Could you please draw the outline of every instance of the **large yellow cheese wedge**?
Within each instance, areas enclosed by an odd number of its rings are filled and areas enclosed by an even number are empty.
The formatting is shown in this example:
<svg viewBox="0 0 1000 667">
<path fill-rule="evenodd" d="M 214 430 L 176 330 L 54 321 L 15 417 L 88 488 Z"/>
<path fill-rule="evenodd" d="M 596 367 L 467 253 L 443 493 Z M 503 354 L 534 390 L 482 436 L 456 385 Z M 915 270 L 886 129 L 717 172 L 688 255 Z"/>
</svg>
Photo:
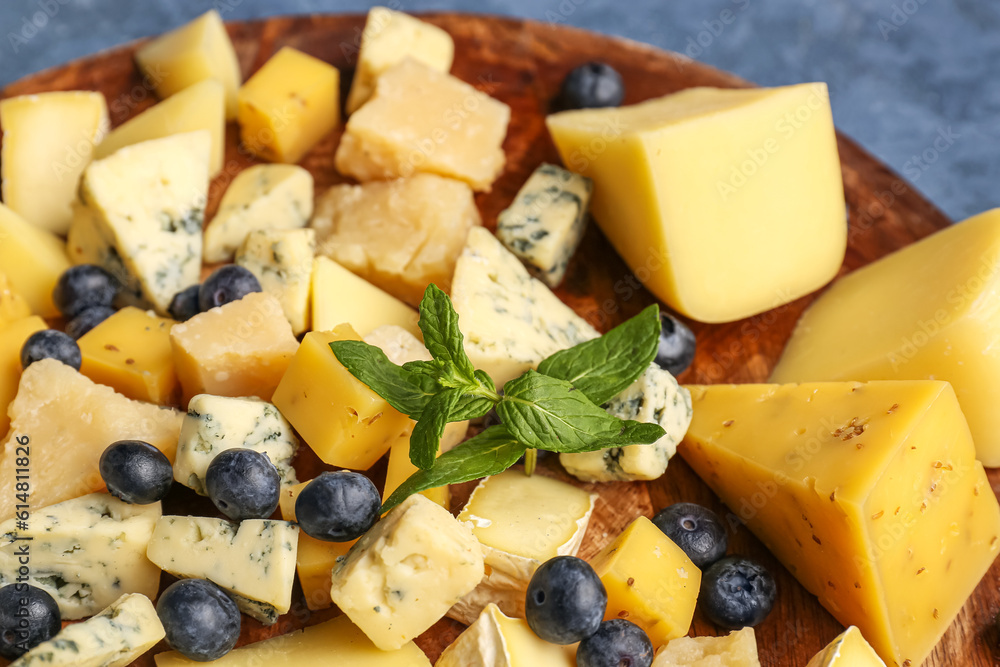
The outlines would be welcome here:
<svg viewBox="0 0 1000 667">
<path fill-rule="evenodd" d="M 71 202 L 75 199 L 80 176 L 93 157 L 95 145 L 108 130 L 109 122 L 104 94 L 88 91 L 52 92 L 10 98 L 0 101 L 0 127 L 3 131 L 3 144 L 0 156 L 0 176 L 4 203 L 32 224 L 56 234 L 66 234 L 72 219 Z"/>
<path fill-rule="evenodd" d="M 771 378 L 774 382 L 944 379 L 952 384 L 969 424 L 980 460 L 988 467 L 1000 466 L 1000 383 L 1000 352 L 994 344 L 1000 324 L 1000 208 L 981 214 L 939 232 L 848 275 L 833 285 L 805 312 Z"/>
<path fill-rule="evenodd" d="M 703 322 L 725 322 L 747 317 L 793 300 L 822 286 L 836 275 L 844 257 L 847 229 L 840 167 L 826 84 L 813 83 L 772 89 L 727 89 L 695 88 L 626 108 L 568 111 L 548 117 L 547 124 L 566 167 L 594 180 L 591 210 L 598 224 L 641 282 L 656 295 L 684 314 Z"/>
<path fill-rule="evenodd" d="M 325 256 L 317 256 L 313 263 L 311 300 L 312 314 L 312 329 L 318 331 L 330 331 L 340 324 L 349 323 L 360 335 L 365 336 L 377 328 L 386 325 L 400 326 L 415 335 L 420 335 L 417 311 Z"/>
<path fill-rule="evenodd" d="M 56 236 L 29 223 L 5 205 L 0 203 L 0 272 L 6 275 L 11 288 L 26 300 L 32 312 L 46 318 L 59 317 L 59 312 L 52 300 L 52 292 L 60 276 L 70 265 L 64 243 Z"/>
<path fill-rule="evenodd" d="M 682 637 L 672 640 L 658 651 L 652 667 L 761 667 L 754 630 L 748 627 L 724 636 Z"/>
<path fill-rule="evenodd" d="M 227 120 L 235 119 L 237 107 L 237 92 L 242 80 L 240 66 L 233 46 L 218 11 L 213 9 L 184 25 L 161 35 L 138 49 L 135 56 L 137 64 L 160 97 L 168 97 L 206 79 L 213 79 L 222 84 L 225 94 L 225 111 Z"/>
<path fill-rule="evenodd" d="M 24 318 L 30 315 L 31 311 L 26 301 L 22 296 L 12 289 L 6 274 L 0 272 L 0 329 L 13 322 Z"/>
<path fill-rule="evenodd" d="M 7 408 L 16 395 L 22 371 L 20 353 L 23 346 L 28 337 L 37 332 L 48 328 L 44 320 L 36 316 L 28 316 L 0 327 L 0 438 L 6 435 L 10 422 L 7 412 Z"/>
<path fill-rule="evenodd" d="M 862 635 L 860 630 L 855 626 L 850 626 L 847 630 L 836 638 L 828 645 L 811 659 L 806 667 L 885 667 L 885 663 L 881 660 Z"/>
<path fill-rule="evenodd" d="M 921 665 L 1000 552 L 1000 507 L 975 453 L 971 437 L 952 387 L 943 381 L 886 381 L 867 383 L 824 383 L 793 385 L 719 385 L 691 387 L 695 415 L 680 452 L 685 459 L 809 591 L 844 625 L 857 625 L 885 662 L 894 667 Z"/>
<path fill-rule="evenodd" d="M 46 506 L 104 489 L 98 466 L 100 456 L 109 445 L 118 440 L 136 439 L 148 442 L 162 451 L 170 460 L 174 459 L 182 418 L 181 412 L 127 399 L 110 388 L 95 383 L 72 368 L 56 360 L 46 359 L 31 364 L 22 374 L 17 395 L 7 410 L 12 424 L 5 443 L 0 450 L 0 521 L 14 513 L 17 469 L 26 467 L 19 462 L 18 444 L 29 448 L 31 500 L 32 507 Z"/>
</svg>

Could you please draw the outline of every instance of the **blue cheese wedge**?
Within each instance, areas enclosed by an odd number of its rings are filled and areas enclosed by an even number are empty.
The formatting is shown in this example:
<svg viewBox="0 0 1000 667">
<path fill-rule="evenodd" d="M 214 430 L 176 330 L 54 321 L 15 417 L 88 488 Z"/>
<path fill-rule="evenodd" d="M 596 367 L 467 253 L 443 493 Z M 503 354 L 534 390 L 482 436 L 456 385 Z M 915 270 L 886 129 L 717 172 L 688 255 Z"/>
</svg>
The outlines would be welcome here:
<svg viewBox="0 0 1000 667">
<path fill-rule="evenodd" d="M 273 624 L 279 615 L 289 611 L 295 574 L 299 528 L 290 522 L 273 520 L 244 520 L 237 525 L 223 519 L 181 516 L 163 516 L 156 524 L 147 552 L 148 559 L 165 571 L 182 578 L 199 578 L 211 581 L 227 591 L 234 599 L 241 612 L 267 625 Z"/>
<path fill-rule="evenodd" d="M 273 294 L 278 300 L 296 336 L 310 329 L 310 298 L 313 261 L 316 249 L 315 230 L 308 228 L 286 230 L 260 230 L 249 233 L 235 255 L 235 263 L 247 269 L 257 277 L 264 291 Z"/>
<path fill-rule="evenodd" d="M 12 663 L 9 667 L 126 667 L 165 637 L 165 631 L 149 598 L 140 594 L 125 594 L 98 614 L 80 623 L 68 625 L 53 638 L 34 647 Z"/>
<path fill-rule="evenodd" d="M 160 504 L 132 505 L 123 502 L 106 493 L 95 493 L 47 507 L 29 510 L 28 529 L 19 528 L 13 518 L 0 525 L 0 586 L 22 581 L 18 574 L 26 544 L 31 556 L 27 582 L 44 590 L 57 601 L 63 620 L 74 620 L 94 615 L 110 605 L 124 593 L 139 593 L 153 598 L 157 594 L 161 570 L 147 560 L 146 553 L 156 522 L 161 516 Z"/>
<path fill-rule="evenodd" d="M 277 469 L 283 486 L 298 484 L 292 462 L 299 446 L 299 441 L 288 422 L 273 404 L 253 398 L 224 397 L 200 393 L 192 398 L 182 424 L 174 466 L 174 479 L 201 495 L 207 495 L 204 479 L 209 465 L 221 452 L 234 448 L 247 448 L 266 454 Z"/>
<path fill-rule="evenodd" d="M 575 667 L 576 661 L 572 647 L 564 647 L 549 643 L 538 638 L 523 619 L 507 617 L 495 604 L 488 604 L 478 617 L 441 655 L 434 667 Z"/>
<path fill-rule="evenodd" d="M 122 306 L 129 305 L 147 309 L 152 305 L 144 298 L 141 285 L 136 277 L 129 272 L 112 241 L 103 235 L 98 225 L 98 217 L 94 211 L 78 202 L 73 203 L 74 219 L 68 233 L 67 246 L 68 255 L 74 264 L 94 264 L 102 267 L 119 281 L 121 288 L 117 299 Z"/>
<path fill-rule="evenodd" d="M 511 206 L 498 216 L 496 234 L 502 243 L 525 263 L 534 275 L 551 287 L 559 285 L 565 276 L 570 259 L 575 252 L 583 235 L 592 188 L 592 180 L 550 164 L 541 164 L 521 188 Z"/>
</svg>

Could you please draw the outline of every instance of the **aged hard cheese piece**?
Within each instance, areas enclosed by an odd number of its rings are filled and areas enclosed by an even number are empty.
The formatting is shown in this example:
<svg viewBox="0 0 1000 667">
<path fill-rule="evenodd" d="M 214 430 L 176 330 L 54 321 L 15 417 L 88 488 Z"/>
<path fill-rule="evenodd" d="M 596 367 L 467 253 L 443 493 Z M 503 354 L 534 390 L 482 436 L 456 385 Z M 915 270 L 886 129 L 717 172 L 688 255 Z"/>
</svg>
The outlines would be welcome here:
<svg viewBox="0 0 1000 667">
<path fill-rule="evenodd" d="M 658 651 L 652 667 L 761 667 L 754 630 L 748 627 L 724 636 L 682 637 L 672 640 Z"/>
<path fill-rule="evenodd" d="M 269 293 L 252 293 L 240 299 L 199 314 L 186 322 L 175 325 L 170 332 L 176 369 L 183 389 L 185 403 L 194 395 L 204 393 L 225 396 L 255 396 L 269 401 L 299 345 L 277 299 Z"/>
<path fill-rule="evenodd" d="M 502 146 L 510 116 L 510 107 L 450 75 L 432 68 L 412 58 L 405 58 L 378 77 L 373 97 L 349 119 L 335 157 L 337 170 L 362 181 L 391 179 L 426 172 L 465 181 L 476 191 L 489 191 L 493 182 L 503 169 L 505 156 Z"/>
<path fill-rule="evenodd" d="M 361 470 L 369 469 L 410 425 L 409 418 L 395 410 L 387 402 L 358 380 L 337 360 L 329 346 L 332 341 L 361 339 L 349 325 L 341 325 L 331 332 L 309 332 L 304 338 L 273 396 L 273 402 L 319 458 L 330 465 Z"/>
<path fill-rule="evenodd" d="M 330 331 L 339 325 L 347 323 L 363 336 L 377 328 L 386 325 L 397 325 L 414 334 L 419 334 L 417 311 L 325 256 L 317 256 L 313 264 L 311 301 L 312 315 L 312 330 L 317 331 Z"/>
<path fill-rule="evenodd" d="M 258 399 L 228 397 L 200 394 L 191 399 L 181 428 L 174 466 L 174 480 L 206 496 L 205 475 L 210 464 L 220 453 L 233 448 L 251 449 L 265 454 L 278 471 L 283 486 L 298 484 L 292 462 L 300 444 L 289 424 L 274 405 Z"/>
<path fill-rule="evenodd" d="M 36 646 L 12 663 L 9 667 L 126 667 L 164 638 L 165 632 L 152 603 L 147 596 L 140 594 L 125 594 L 95 616 L 80 623 L 67 626 L 51 639 Z"/>
<path fill-rule="evenodd" d="M 171 96 L 207 79 L 215 79 L 224 88 L 226 119 L 235 120 L 237 92 L 242 80 L 240 66 L 233 46 L 218 11 L 212 10 L 182 26 L 161 35 L 138 49 L 135 56 L 137 64 L 161 98 Z"/>
<path fill-rule="evenodd" d="M 48 328 L 44 320 L 36 316 L 28 316 L 0 327 L 0 434 L 6 435 L 10 422 L 7 409 L 16 396 L 22 372 L 20 352 L 27 338 L 37 332 Z"/>
<path fill-rule="evenodd" d="M 563 647 L 548 643 L 538 638 L 522 618 L 508 618 L 495 604 L 489 603 L 478 617 L 440 656 L 434 667 L 574 667 L 577 663 Z"/>
<path fill-rule="evenodd" d="M 251 232 L 259 230 L 278 230 L 305 227 L 313 211 L 313 179 L 311 174 L 303 168 L 293 165 L 274 164 L 270 165 L 255 165 L 239 173 L 225 191 L 216 214 L 205 230 L 204 255 L 205 262 L 221 262 L 229 260 Z"/>
<path fill-rule="evenodd" d="M 722 385 L 691 387 L 695 418 L 679 451 L 694 469 L 800 581 L 841 623 L 857 625 L 886 663 L 894 667 L 918 666 L 933 648 L 1000 551 L 1000 508 L 975 453 L 970 434 L 950 384 L 931 381 L 794 384 L 790 385 Z"/>
<path fill-rule="evenodd" d="M 60 276 L 70 265 L 65 244 L 56 236 L 27 222 L 4 204 L 0 204 L 0 271 L 6 275 L 11 288 L 24 298 L 32 312 L 42 317 L 57 318 L 59 313 L 52 300 L 52 292 Z"/>
<path fill-rule="evenodd" d="M 243 145 L 260 158 L 273 162 L 297 163 L 322 138 L 336 127 L 340 121 L 339 71 L 329 64 L 286 45 L 270 58 L 239 90 L 237 116 Z"/>
<path fill-rule="evenodd" d="M 409 56 L 429 67 L 444 72 L 450 71 L 454 54 L 454 43 L 449 34 L 440 28 L 405 14 L 383 7 L 373 7 L 369 12 L 364 30 L 361 34 L 361 40 L 355 73 L 346 103 L 347 114 L 353 113 L 369 99 L 374 91 L 376 79 L 385 71 Z"/>
<path fill-rule="evenodd" d="M 30 564 L 28 582 L 48 592 L 57 601 L 63 620 L 73 620 L 96 614 L 124 593 L 140 593 L 154 598 L 159 587 L 160 569 L 146 558 L 146 549 L 161 511 L 160 504 L 140 505 L 127 504 L 106 493 L 95 493 L 46 507 L 36 505 L 33 497 L 27 529 L 18 526 L 13 518 L 0 525 L 0 586 L 20 581 L 18 571 L 23 545 L 30 539 Z"/>
<path fill-rule="evenodd" d="M 438 621 L 459 598 L 475 588 L 484 574 L 484 563 L 480 546 L 467 526 L 455 520 L 448 511 L 419 494 L 414 494 L 396 507 L 361 538 L 333 571 L 331 595 L 333 602 L 382 650 L 397 650 Z"/>
<path fill-rule="evenodd" d="M 569 111 L 550 116 L 546 122 L 566 167 L 594 180 L 593 216 L 616 249 L 650 291 L 682 313 L 702 322 L 723 322 L 741 319 L 794 300 L 830 281 L 841 267 L 846 245 L 845 203 L 838 155 L 826 84 L 811 83 L 772 89 L 728 89 L 694 88 L 629 107 Z"/>
<path fill-rule="evenodd" d="M 296 553 L 299 527 L 285 521 L 249 519 L 236 524 L 223 519 L 185 516 L 164 516 L 157 521 L 147 551 L 148 558 L 160 568 L 178 577 L 208 579 L 231 594 L 242 612 L 266 624 L 273 624 L 279 615 L 289 611 L 295 574 Z"/>
<path fill-rule="evenodd" d="M 211 663 L 219 667 L 246 667 L 266 664 L 270 667 L 303 667 L 334 663 L 340 667 L 431 667 L 431 664 L 421 649 L 410 641 L 397 650 L 385 651 L 379 649 L 344 615 L 325 622 L 260 642 L 239 647 Z M 195 667 L 204 663 L 192 661 L 175 652 L 165 652 L 154 656 L 157 667 Z"/>
<path fill-rule="evenodd" d="M 264 291 L 273 295 L 278 299 L 295 335 L 301 334 L 310 328 L 310 304 L 312 271 L 315 252 L 315 232 L 310 229 L 290 229 L 286 230 L 260 230 L 249 233 L 236 253 L 235 263 L 247 269 L 257 277 Z"/>
<path fill-rule="evenodd" d="M 10 286 L 10 282 L 5 273 L 0 272 L 0 329 L 11 323 L 29 316 L 31 312 L 26 300 Z"/>
<path fill-rule="evenodd" d="M 850 626 L 847 630 L 836 638 L 827 646 L 811 659 L 806 667 L 885 667 L 885 663 L 881 660 L 862 635 L 860 630 L 855 626 Z"/>
<path fill-rule="evenodd" d="M 509 250 L 527 264 L 532 273 L 552 288 L 562 282 L 570 260 L 583 235 L 592 188 L 591 180 L 550 164 L 541 164 L 521 188 L 510 207 L 501 212 L 497 220 L 496 235 Z"/>
<path fill-rule="evenodd" d="M 0 127 L 3 131 L 3 145 L 0 154 L 0 176 L 4 203 L 36 227 L 58 234 L 66 234 L 72 218 L 71 202 L 75 199 L 80 175 L 92 159 L 95 145 L 108 130 L 107 106 L 103 95 L 97 92 L 72 91 L 68 92 L 51 92 L 10 98 L 0 101 Z"/>
<path fill-rule="evenodd" d="M 482 223 L 470 188 L 462 182 L 429 174 L 418 174 L 412 177 L 386 182 L 334 186 L 320 197 L 311 225 L 316 229 L 319 251 L 397 298 L 417 307 L 430 282 L 449 292 L 456 262 L 470 229 Z"/>
<path fill-rule="evenodd" d="M 771 378 L 775 382 L 850 380 L 860 381 L 936 379 L 951 382 L 971 429 L 979 460 L 987 467 L 1000 466 L 1000 413 L 996 410 L 1000 389 L 995 379 L 1000 373 L 1000 359 L 993 344 L 1000 324 L 1000 209 L 994 209 L 952 226 L 850 274 L 832 286 L 805 312 Z"/>
<path fill-rule="evenodd" d="M 100 455 L 109 444 L 122 439 L 138 439 L 152 444 L 173 461 L 181 422 L 181 413 L 125 398 L 108 387 L 97 384 L 68 366 L 51 358 L 32 363 L 22 374 L 16 397 L 7 409 L 12 423 L 6 442 L 0 449 L 0 521 L 14 514 L 17 474 L 17 443 L 30 447 L 31 471 L 31 503 L 33 507 L 45 506 L 81 496 L 105 488 L 98 467 Z"/>
</svg>

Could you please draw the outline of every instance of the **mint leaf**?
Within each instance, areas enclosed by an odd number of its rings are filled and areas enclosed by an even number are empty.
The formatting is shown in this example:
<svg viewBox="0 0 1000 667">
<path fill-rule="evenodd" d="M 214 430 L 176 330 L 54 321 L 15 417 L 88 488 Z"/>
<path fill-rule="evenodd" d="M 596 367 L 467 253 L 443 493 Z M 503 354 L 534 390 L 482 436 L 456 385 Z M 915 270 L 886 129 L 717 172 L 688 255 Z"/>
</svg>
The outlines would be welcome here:
<svg viewBox="0 0 1000 667">
<path fill-rule="evenodd" d="M 415 373 L 411 370 L 393 364 L 381 349 L 360 341 L 335 341 L 330 343 L 330 347 L 337 359 L 352 375 L 389 403 L 392 407 L 414 419 L 419 419 L 428 402 L 442 389 L 433 376 Z"/>
<path fill-rule="evenodd" d="M 411 434 L 409 452 L 411 462 L 420 469 L 430 469 L 434 464 L 442 435 L 446 426 L 449 421 L 460 421 L 449 418 L 462 396 L 461 391 L 456 389 L 445 389 L 430 399 L 423 411 L 420 419 L 415 425 Z"/>
<path fill-rule="evenodd" d="M 641 313 L 596 339 L 582 343 L 556 353 L 541 362 L 538 368 L 539 373 L 569 382 L 597 405 L 604 404 L 632 384 L 650 365 L 657 353 L 661 326 L 658 305 L 652 305 L 645 309 Z"/>
<path fill-rule="evenodd" d="M 461 376 L 469 380 L 473 378 L 474 368 L 464 349 L 464 337 L 458 326 L 458 316 L 448 295 L 433 283 L 428 285 L 419 307 L 420 318 L 418 324 L 424 336 L 424 344 L 434 359 L 452 364 Z"/>
<path fill-rule="evenodd" d="M 567 453 L 593 451 L 610 447 L 653 443 L 665 435 L 664 429 L 657 424 L 621 420 L 611 415 L 596 405 L 582 392 L 577 390 L 568 382 L 530 370 L 523 375 L 506 383 L 504 396 L 496 408 L 498 415 L 511 434 L 530 448 Z"/>
<path fill-rule="evenodd" d="M 411 494 L 446 485 L 460 483 L 498 474 L 510 467 L 524 454 L 526 447 L 519 442 L 502 426 L 493 426 L 437 458 L 432 468 L 418 471 L 401 484 L 382 505 L 381 512 L 384 513 L 396 506 Z"/>
</svg>

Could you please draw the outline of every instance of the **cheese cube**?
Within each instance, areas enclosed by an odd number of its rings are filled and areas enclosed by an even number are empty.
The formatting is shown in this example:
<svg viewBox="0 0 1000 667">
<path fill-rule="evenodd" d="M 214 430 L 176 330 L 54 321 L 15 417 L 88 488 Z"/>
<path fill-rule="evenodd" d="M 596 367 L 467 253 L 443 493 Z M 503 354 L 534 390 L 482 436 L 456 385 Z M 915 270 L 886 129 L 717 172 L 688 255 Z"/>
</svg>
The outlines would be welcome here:
<svg viewBox="0 0 1000 667">
<path fill-rule="evenodd" d="M 886 667 L 885 663 L 881 660 L 862 635 L 860 630 L 855 626 L 849 626 L 847 630 L 837 637 L 828 645 L 811 659 L 806 667 Z"/>
<path fill-rule="evenodd" d="M 273 295 L 278 299 L 295 335 L 299 335 L 310 328 L 310 302 L 313 261 L 315 253 L 315 232 L 311 229 L 291 229 L 271 231 L 262 230 L 249 233 L 236 254 L 235 263 L 247 269 L 257 277 L 264 291 Z"/>
<path fill-rule="evenodd" d="M 175 321 L 132 307 L 127 307 L 120 310 L 82 336 L 78 341 L 82 356 L 81 372 L 96 382 L 110 386 L 128 398 L 162 405 L 175 404 L 179 396 L 179 386 L 173 362 L 173 356 L 169 333 Z"/>
<path fill-rule="evenodd" d="M 951 385 L 927 380 L 783 385 L 722 385 L 691 387 L 695 416 L 680 451 L 686 460 L 804 586 L 842 623 L 857 625 L 888 665 L 919 665 L 935 645 L 1000 552 L 1000 507 L 974 450 L 972 439 Z"/>
<path fill-rule="evenodd" d="M 4 204 L 0 204 L 0 272 L 6 274 L 10 287 L 24 298 L 33 313 L 43 317 L 53 318 L 61 315 L 52 300 L 52 292 L 61 274 L 70 266 L 65 244 L 56 236 L 27 222 Z"/>
<path fill-rule="evenodd" d="M 434 667 L 574 667 L 577 663 L 563 647 L 546 642 L 538 638 L 522 618 L 508 618 L 495 604 L 489 603 L 479 616 L 441 655 Z"/>
<path fill-rule="evenodd" d="M 360 335 L 366 335 L 377 328 L 386 325 L 397 325 L 414 334 L 420 334 L 417 311 L 325 256 L 317 256 L 313 265 L 311 301 L 312 315 L 312 327 L 314 331 L 330 331 L 339 325 L 349 323 Z"/>
<path fill-rule="evenodd" d="M 176 370 L 182 386 L 185 404 L 196 394 L 241 397 L 253 396 L 269 400 L 289 365 L 298 343 L 277 299 L 269 293 L 251 293 L 241 299 L 199 314 L 187 321 L 174 326 L 170 332 Z"/>
<path fill-rule="evenodd" d="M 258 157 L 271 162 L 297 163 L 321 139 L 335 128 L 340 122 L 339 70 L 316 58 L 286 46 L 273 55 L 239 90 L 237 115 L 243 145 Z"/>
<path fill-rule="evenodd" d="M 847 236 L 845 205 L 839 158 L 826 84 L 812 83 L 786 87 L 733 89 L 693 88 L 629 107 L 567 111 L 550 116 L 546 122 L 566 167 L 594 180 L 593 216 L 620 255 L 651 292 L 682 313 L 702 322 L 727 322 L 741 319 L 792 301 L 824 285 L 835 276 L 843 261 Z"/>
<path fill-rule="evenodd" d="M 244 613 L 265 624 L 273 624 L 279 615 L 289 611 L 295 575 L 295 565 L 299 528 L 292 523 L 272 520 L 248 519 L 236 524 L 223 519 L 182 516 L 164 516 L 157 521 L 147 551 L 148 558 L 160 568 L 178 577 L 207 579 L 226 590 Z"/>
<path fill-rule="evenodd" d="M 467 526 L 457 521 L 448 511 L 419 494 L 414 494 L 397 506 L 362 537 L 333 571 L 331 599 L 382 651 L 398 649 L 442 618 L 451 606 L 478 584 L 484 573 L 484 562 L 479 544 Z"/>
<path fill-rule="evenodd" d="M 203 130 L 208 132 L 210 137 L 209 174 L 213 176 L 218 175 L 222 170 L 225 154 L 225 106 L 223 85 L 214 80 L 206 80 L 195 84 L 130 118 L 110 132 L 96 148 L 95 159 L 103 159 L 123 148 L 135 144 L 178 134 Z"/>
<path fill-rule="evenodd" d="M 254 165 L 239 173 L 232 181 L 224 193 L 217 213 L 205 230 L 204 255 L 205 262 L 221 262 L 229 260 L 251 232 L 262 230 L 281 230 L 305 227 L 313 211 L 313 178 L 309 172 L 297 165 Z"/>
<path fill-rule="evenodd" d="M 405 58 L 378 77 L 372 98 L 349 118 L 335 157 L 337 170 L 360 181 L 383 180 L 411 176 L 418 172 L 426 172 L 465 181 L 476 191 L 489 191 L 493 182 L 502 171 L 506 158 L 502 147 L 510 117 L 510 107 L 450 75 L 432 68 L 412 58 Z"/>
<path fill-rule="evenodd" d="M 414 306 L 419 305 L 427 286 L 432 283 L 449 293 L 456 262 L 470 229 L 482 223 L 470 188 L 462 182 L 427 174 L 418 174 L 413 177 L 387 182 L 334 186 L 321 197 L 311 224 L 316 229 L 319 251 L 394 296 Z"/>
<path fill-rule="evenodd" d="M 5 274 L 0 271 L 0 329 L 11 323 L 29 316 L 31 312 L 26 300 L 10 286 L 9 280 Z"/>
<path fill-rule="evenodd" d="M 569 261 L 575 252 L 583 236 L 592 189 L 591 180 L 550 164 L 542 164 L 533 173 L 519 191 L 510 207 L 501 212 L 497 220 L 496 235 L 507 249 L 524 261 L 534 275 L 551 287 L 559 285 L 565 276 Z"/>
<path fill-rule="evenodd" d="M 32 363 L 22 374 L 16 397 L 7 409 L 12 424 L 6 440 L 0 448 L 0 521 L 15 514 L 17 469 L 25 467 L 16 462 L 25 454 L 17 452 L 19 445 L 30 448 L 32 506 L 46 506 L 104 489 L 98 466 L 100 456 L 108 445 L 122 439 L 142 440 L 158 448 L 173 461 L 181 422 L 181 412 L 131 400 L 114 392 L 111 388 L 97 384 L 67 365 L 50 358 Z"/>
<path fill-rule="evenodd" d="M 159 587 L 160 569 L 147 559 L 146 550 L 161 512 L 160 504 L 134 505 L 123 502 L 106 493 L 95 493 L 45 507 L 33 497 L 26 530 L 12 518 L 0 524 L 0 586 L 22 581 L 19 574 L 20 546 L 30 539 L 30 567 L 26 582 L 48 592 L 58 604 L 63 620 L 74 620 L 93 615 L 114 602 L 124 593 L 140 593 L 154 598 Z"/>
<path fill-rule="evenodd" d="M 28 337 L 37 332 L 49 328 L 44 320 L 36 316 L 28 316 L 0 327 L 0 434 L 6 435 L 10 422 L 7 409 L 16 396 L 22 372 L 20 353 L 23 346 Z"/>
<path fill-rule="evenodd" d="M 358 380 L 337 360 L 329 346 L 332 341 L 361 339 L 349 325 L 342 325 L 330 332 L 309 332 L 304 338 L 274 394 L 273 402 L 319 458 L 330 465 L 364 471 L 371 467 L 409 426 L 411 420 L 391 407 L 387 402 Z"/>
<path fill-rule="evenodd" d="M 135 55 L 138 66 L 161 98 L 172 96 L 206 79 L 214 79 L 223 86 L 225 97 L 225 119 L 232 120 L 236 118 L 237 102 L 237 92 L 242 81 L 240 66 L 233 45 L 217 10 L 213 9 L 184 25 L 161 35 L 139 48 Z"/>
<path fill-rule="evenodd" d="M 37 227 L 61 235 L 67 233 L 72 217 L 71 202 L 75 201 L 80 175 L 92 159 L 95 145 L 108 130 L 109 125 L 106 102 L 102 93 L 85 91 L 51 92 L 10 98 L 0 101 L 0 126 L 3 130 L 3 143 L 0 155 L 0 173 L 3 201 L 12 210 Z"/>
<path fill-rule="evenodd" d="M 756 639 L 753 628 L 747 627 L 724 636 L 682 637 L 672 640 L 658 651 L 652 667 L 761 667 L 758 655 Z"/>
<path fill-rule="evenodd" d="M 560 481 L 538 475 L 527 476 L 523 472 L 512 470 L 484 479 L 473 492 L 457 519 L 469 526 L 482 547 L 487 573 L 476 589 L 462 598 L 449 612 L 449 616 L 467 624 L 471 624 L 490 603 L 495 603 L 505 615 L 523 618 L 526 592 L 532 576 L 542 563 L 556 556 L 577 554 L 586 531 L 598 496 Z"/>
</svg>

